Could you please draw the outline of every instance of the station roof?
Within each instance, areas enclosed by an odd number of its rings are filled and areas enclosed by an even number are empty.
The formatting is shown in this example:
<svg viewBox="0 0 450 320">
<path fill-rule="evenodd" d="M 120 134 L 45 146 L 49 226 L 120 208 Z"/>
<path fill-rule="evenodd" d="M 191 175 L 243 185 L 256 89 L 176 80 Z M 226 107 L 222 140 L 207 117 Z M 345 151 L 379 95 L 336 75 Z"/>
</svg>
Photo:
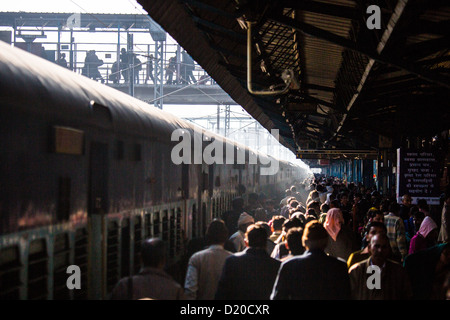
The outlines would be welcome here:
<svg viewBox="0 0 450 320">
<path fill-rule="evenodd" d="M 368 3 L 349 0 L 285 0 L 267 1 L 223 0 L 137 0 L 151 17 L 167 31 L 208 73 L 229 95 L 268 130 L 275 128 L 280 130 L 280 142 L 295 152 L 310 152 L 319 154 L 326 150 L 370 151 L 383 147 L 397 147 L 407 138 L 430 137 L 450 129 L 449 86 L 450 56 L 449 52 L 450 34 L 450 6 L 447 0 L 391 0 L 379 1 L 381 29 L 369 29 L 366 22 L 373 12 L 367 12 Z M 251 83 L 255 92 L 278 90 L 286 85 L 281 76 L 287 68 L 298 81 L 300 86 L 291 85 L 286 93 L 271 95 L 250 94 L 247 88 L 247 22 L 251 22 Z"/>
<path fill-rule="evenodd" d="M 154 22 L 148 15 L 142 14 L 101 14 L 79 13 L 79 18 L 76 23 L 78 28 L 88 28 L 93 29 L 100 28 L 109 29 L 107 28 L 115 29 L 119 28 L 126 29 L 146 29 L 150 31 L 155 31 L 164 32 L 159 25 Z M 66 13 L 32 12 L 0 12 L 0 26 L 22 27 L 43 28 L 49 28 L 68 27 L 68 24 L 76 22 L 75 21 L 71 19 L 76 19 L 75 14 L 71 13 Z"/>
</svg>

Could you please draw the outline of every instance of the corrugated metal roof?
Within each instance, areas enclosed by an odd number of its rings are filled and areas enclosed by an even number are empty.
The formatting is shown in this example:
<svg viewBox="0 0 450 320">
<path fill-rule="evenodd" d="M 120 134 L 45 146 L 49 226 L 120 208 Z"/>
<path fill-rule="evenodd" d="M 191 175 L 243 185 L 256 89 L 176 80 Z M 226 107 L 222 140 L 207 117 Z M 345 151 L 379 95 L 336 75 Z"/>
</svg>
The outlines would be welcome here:
<svg viewBox="0 0 450 320">
<path fill-rule="evenodd" d="M 285 135 L 285 141 L 293 151 L 298 148 L 378 148 L 378 135 L 389 137 L 397 144 L 403 138 L 418 132 L 432 134 L 449 127 L 449 56 L 449 28 L 450 12 L 449 3 L 442 1 L 398 1 L 382 2 L 382 30 L 369 30 L 365 23 L 365 8 L 351 0 L 259 1 L 203 0 L 159 0 L 147 1 L 141 0 L 141 4 L 157 22 L 161 24 L 227 92 L 266 128 L 278 127 Z M 287 95 L 261 98 L 248 93 L 246 86 L 246 31 L 239 26 L 238 17 L 255 22 L 253 33 L 253 79 L 259 90 L 282 83 L 278 75 L 286 68 L 293 69 L 301 82 L 300 89 L 290 90 Z M 395 125 L 402 115 L 419 128 Z M 423 105 L 424 101 L 432 101 L 433 109 Z M 416 116 L 409 113 L 408 108 L 420 113 Z M 263 72 L 261 65 L 268 71 Z"/>
</svg>

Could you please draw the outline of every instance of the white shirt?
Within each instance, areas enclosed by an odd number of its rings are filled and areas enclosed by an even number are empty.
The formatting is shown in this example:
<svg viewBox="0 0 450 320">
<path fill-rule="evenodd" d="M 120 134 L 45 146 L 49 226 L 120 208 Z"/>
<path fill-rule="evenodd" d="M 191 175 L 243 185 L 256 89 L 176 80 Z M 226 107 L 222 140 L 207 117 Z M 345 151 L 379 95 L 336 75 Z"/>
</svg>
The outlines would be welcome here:
<svg viewBox="0 0 450 320">
<path fill-rule="evenodd" d="M 233 254 L 226 250 L 220 245 L 212 245 L 207 248 L 194 254 L 189 260 L 185 282 L 185 294 L 188 299 L 206 300 L 210 300 L 214 299 L 218 284 L 226 258 Z"/>
</svg>

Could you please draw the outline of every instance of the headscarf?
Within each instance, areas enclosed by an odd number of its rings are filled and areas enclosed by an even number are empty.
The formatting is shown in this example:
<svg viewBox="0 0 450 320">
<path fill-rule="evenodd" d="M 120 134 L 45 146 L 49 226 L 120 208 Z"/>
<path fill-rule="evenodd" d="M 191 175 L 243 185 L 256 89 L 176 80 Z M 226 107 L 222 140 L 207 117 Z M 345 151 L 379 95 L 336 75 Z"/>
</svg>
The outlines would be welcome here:
<svg viewBox="0 0 450 320">
<path fill-rule="evenodd" d="M 436 223 L 433 220 L 433 219 L 428 216 L 426 216 L 422 222 L 418 231 L 425 239 L 429 233 L 433 230 L 438 228 Z"/>
<path fill-rule="evenodd" d="M 343 214 L 339 208 L 332 208 L 327 212 L 326 219 L 324 223 L 324 227 L 333 240 L 336 241 L 337 236 L 341 229 L 341 227 L 344 222 Z"/>
<path fill-rule="evenodd" d="M 238 226 L 240 226 L 244 224 L 251 224 L 255 222 L 253 217 L 245 212 L 243 212 L 240 216 L 238 220 Z"/>
</svg>

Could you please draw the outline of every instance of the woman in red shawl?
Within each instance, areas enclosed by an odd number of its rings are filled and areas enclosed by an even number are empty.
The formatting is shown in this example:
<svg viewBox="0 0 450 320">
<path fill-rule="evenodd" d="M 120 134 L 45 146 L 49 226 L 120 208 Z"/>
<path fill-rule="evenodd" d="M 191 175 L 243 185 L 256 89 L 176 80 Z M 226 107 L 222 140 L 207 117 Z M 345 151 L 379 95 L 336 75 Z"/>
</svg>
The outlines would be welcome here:
<svg viewBox="0 0 450 320">
<path fill-rule="evenodd" d="M 410 246 L 408 254 L 411 254 L 416 252 L 436 245 L 438 234 L 438 228 L 437 224 L 433 221 L 434 220 L 427 215 L 422 222 L 418 231 L 412 238 L 410 242 Z"/>
<path fill-rule="evenodd" d="M 332 208 L 327 212 L 326 219 L 324 223 L 324 227 L 328 233 L 329 237 L 328 245 L 325 250 L 326 253 L 337 258 L 341 258 L 346 262 L 351 253 L 359 249 L 360 249 L 355 239 L 355 236 L 349 228 L 345 226 L 342 211 L 338 208 Z"/>
</svg>

